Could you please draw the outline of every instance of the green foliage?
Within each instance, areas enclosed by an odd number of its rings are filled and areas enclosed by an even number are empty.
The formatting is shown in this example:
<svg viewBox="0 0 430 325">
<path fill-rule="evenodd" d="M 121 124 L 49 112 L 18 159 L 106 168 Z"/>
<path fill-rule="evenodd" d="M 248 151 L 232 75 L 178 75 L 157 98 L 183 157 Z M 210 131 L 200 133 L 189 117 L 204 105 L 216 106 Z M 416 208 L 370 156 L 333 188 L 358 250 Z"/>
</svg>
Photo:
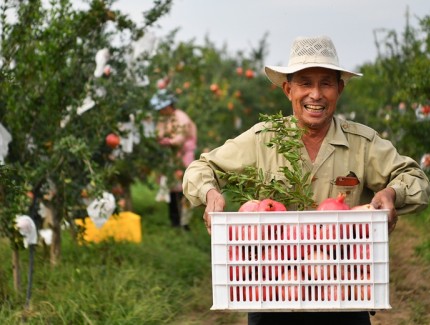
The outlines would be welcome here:
<svg viewBox="0 0 430 325">
<path fill-rule="evenodd" d="M 278 112 L 283 106 L 287 109 L 291 107 L 280 89 L 274 89 L 264 75 L 260 73 L 262 56 L 266 51 L 264 39 L 259 44 L 261 48 L 257 48 L 247 57 L 241 52 L 233 56 L 229 55 L 226 48 L 218 49 L 208 39 L 203 46 L 195 45 L 194 40 L 187 42 L 175 42 L 176 31 L 173 31 L 170 35 L 161 41 L 157 53 L 152 59 L 147 71 L 152 82 L 150 87 L 152 92 L 156 91 L 155 87 L 151 88 L 159 79 L 164 80 L 168 83 L 168 87 L 178 98 L 177 107 L 186 111 L 195 122 L 198 127 L 198 152 L 209 150 L 223 143 L 226 139 L 234 137 L 258 122 L 260 113 L 272 114 Z M 251 74 L 247 77 L 245 72 L 249 70 Z M 254 58 L 259 52 L 259 59 Z M 212 84 L 215 88 L 211 91 Z"/>
<path fill-rule="evenodd" d="M 0 107 L 1 122 L 9 131 L 13 137 L 6 163 L 13 167 L 32 188 L 35 206 L 49 194 L 53 194 L 50 200 L 55 209 L 54 223 L 59 224 L 65 218 L 70 220 L 83 215 L 86 207 L 81 197 L 82 190 L 86 188 L 93 199 L 115 184 L 118 174 L 122 172 L 127 185 L 144 170 L 151 169 L 154 160 L 145 155 L 145 159 L 133 159 L 132 155 L 120 155 L 104 144 L 106 135 L 113 132 L 125 137 L 128 133 L 119 127 L 139 114 L 137 108 L 148 99 L 136 81 L 127 60 L 133 49 L 130 41 L 122 43 L 114 40 L 127 34 L 132 40 L 144 35 L 144 27 L 139 27 L 126 16 L 110 10 L 113 1 L 93 0 L 89 2 L 89 9 L 85 11 L 75 10 L 69 0 L 53 0 L 47 4 L 40 1 L 9 2 L 0 8 L 2 65 L 0 69 L 2 86 L 0 93 L 2 100 Z M 94 75 L 96 52 L 102 48 L 108 48 L 110 55 L 109 63 L 115 72 L 97 79 Z M 146 24 L 153 25 L 159 16 L 168 12 L 171 1 L 155 1 L 153 8 L 146 13 Z M 94 107 L 82 113 L 78 109 L 88 97 L 94 101 Z M 16 13 L 16 20 L 7 20 L 7 16 Z M 127 160 L 127 168 L 122 167 L 123 160 Z M 31 217 L 36 218 L 37 207 Z M 139 133 L 140 119 L 136 128 Z M 9 218 L 2 214 L 0 218 Z M 149 55 L 143 52 L 142 57 Z"/>
<path fill-rule="evenodd" d="M 304 210 L 308 209 L 314 205 L 312 190 L 310 184 L 310 172 L 303 172 L 301 164 L 302 160 L 300 150 L 303 146 L 301 138 L 305 130 L 297 127 L 297 120 L 293 117 L 284 117 L 281 111 L 280 113 L 274 115 L 262 114 L 261 119 L 266 125 L 262 132 L 270 132 L 274 135 L 266 146 L 275 150 L 285 158 L 289 165 L 280 167 L 280 171 L 285 177 L 285 181 L 282 181 L 273 179 L 267 180 L 262 170 L 252 166 L 248 166 L 241 173 L 233 172 L 225 172 L 217 171 L 217 175 L 222 179 L 227 181 L 223 191 L 233 194 L 233 199 L 242 203 L 254 199 L 271 198 L 284 204 L 290 208 L 300 210 Z"/>
<path fill-rule="evenodd" d="M 165 203 L 154 202 L 155 191 L 140 183 L 133 187 L 133 198 L 141 203 L 139 213 L 142 217 L 142 243 L 118 243 L 108 241 L 97 244 L 78 245 L 65 231 L 62 263 L 53 270 L 46 261 L 47 257 L 41 246 L 37 248 L 34 282 L 33 298 L 30 310 L 22 311 L 24 298 L 13 292 L 10 277 L 6 276 L 10 267 L 10 249 L 5 241 L 0 241 L 0 255 L 3 262 L 0 267 L 0 303 L 2 307 L 0 313 L 0 324 L 20 324 L 24 315 L 28 324 L 171 324 L 183 315 L 190 315 L 197 310 L 201 311 L 201 320 L 211 307 L 210 282 L 210 238 L 201 223 L 201 210 L 196 209 L 191 225 L 191 232 L 184 232 L 170 227 Z M 28 266 L 28 261 L 25 257 L 22 264 L 24 268 Z"/>
<path fill-rule="evenodd" d="M 29 205 L 30 201 L 29 197 L 26 194 L 26 185 L 25 181 L 15 168 L 5 165 L 0 165 L 0 203 L 0 215 L 2 216 L 0 219 L 0 236 L 8 238 L 11 246 L 14 249 L 23 247 L 22 237 L 18 232 L 15 226 L 15 220 L 16 216 L 26 211 Z"/>
<path fill-rule="evenodd" d="M 420 104 L 424 105 L 429 103 L 430 83 L 430 75 L 427 68 L 430 51 L 429 41 L 430 23 L 430 17 L 426 15 L 423 19 L 418 19 L 419 27 L 414 27 L 407 21 L 404 31 L 400 34 L 391 30 L 375 33 L 375 41 L 379 54 L 376 62 L 363 65 L 359 68 L 364 75 L 362 78 L 353 80 L 346 88 L 340 102 L 340 112 L 355 115 L 356 120 L 374 128 L 394 143 L 402 154 L 408 155 L 419 161 L 421 156 L 428 151 L 430 144 L 430 117 L 428 116 L 423 120 L 417 120 L 416 111 Z"/>
</svg>

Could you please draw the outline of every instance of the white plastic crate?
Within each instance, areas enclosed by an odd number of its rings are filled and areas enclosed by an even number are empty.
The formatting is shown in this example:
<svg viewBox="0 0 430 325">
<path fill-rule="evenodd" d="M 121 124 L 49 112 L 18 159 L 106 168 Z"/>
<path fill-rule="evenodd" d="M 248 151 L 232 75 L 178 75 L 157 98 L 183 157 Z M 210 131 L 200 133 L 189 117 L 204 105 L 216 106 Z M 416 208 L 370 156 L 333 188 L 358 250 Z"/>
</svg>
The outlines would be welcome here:
<svg viewBox="0 0 430 325">
<path fill-rule="evenodd" d="M 212 270 L 213 310 L 264 311 L 341 311 L 390 309 L 389 298 L 389 265 L 388 210 L 348 210 L 346 211 L 330 211 L 244 212 L 219 212 L 211 214 L 212 222 Z"/>
</svg>

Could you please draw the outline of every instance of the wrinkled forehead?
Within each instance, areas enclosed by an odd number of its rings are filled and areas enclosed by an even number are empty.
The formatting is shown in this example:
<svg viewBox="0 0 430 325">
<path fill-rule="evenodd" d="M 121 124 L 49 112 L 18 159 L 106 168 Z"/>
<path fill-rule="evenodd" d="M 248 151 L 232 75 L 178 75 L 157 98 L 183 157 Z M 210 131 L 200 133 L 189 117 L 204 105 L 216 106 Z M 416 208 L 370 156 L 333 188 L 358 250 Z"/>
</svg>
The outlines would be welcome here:
<svg viewBox="0 0 430 325">
<path fill-rule="evenodd" d="M 287 79 L 290 81 L 305 79 L 329 79 L 340 80 L 341 76 L 341 71 L 326 68 L 318 67 L 313 67 L 309 68 L 303 69 L 293 73 L 293 74 L 287 76 Z"/>
<path fill-rule="evenodd" d="M 296 76 L 326 76 L 331 77 L 329 76 L 335 77 L 339 75 L 341 71 L 320 67 L 312 67 L 304 69 L 298 71 L 293 74 Z"/>
</svg>

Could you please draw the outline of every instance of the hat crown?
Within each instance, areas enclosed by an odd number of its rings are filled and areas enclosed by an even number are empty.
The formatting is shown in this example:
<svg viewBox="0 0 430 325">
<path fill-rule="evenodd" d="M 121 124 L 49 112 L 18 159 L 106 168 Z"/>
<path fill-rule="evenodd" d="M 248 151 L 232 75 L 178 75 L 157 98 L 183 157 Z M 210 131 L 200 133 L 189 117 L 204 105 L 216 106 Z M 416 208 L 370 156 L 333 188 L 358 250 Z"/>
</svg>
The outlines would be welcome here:
<svg viewBox="0 0 430 325">
<path fill-rule="evenodd" d="M 316 67 L 340 71 L 342 80 L 346 83 L 350 78 L 363 76 L 361 75 L 363 74 L 350 71 L 345 69 L 340 66 L 336 49 L 331 39 L 326 36 L 318 36 L 314 37 L 299 37 L 294 40 L 290 53 L 289 61 L 287 66 L 265 66 L 265 72 L 270 81 L 278 87 L 282 87 L 284 82 L 287 81 L 287 75 L 295 73 L 301 70 Z"/>
<path fill-rule="evenodd" d="M 331 64 L 339 67 L 339 62 L 336 49 L 333 43 L 330 38 L 326 37 L 304 37 L 302 38 L 298 38 L 295 40 L 291 49 L 289 62 L 288 66 L 299 64 L 310 63 Z"/>
</svg>

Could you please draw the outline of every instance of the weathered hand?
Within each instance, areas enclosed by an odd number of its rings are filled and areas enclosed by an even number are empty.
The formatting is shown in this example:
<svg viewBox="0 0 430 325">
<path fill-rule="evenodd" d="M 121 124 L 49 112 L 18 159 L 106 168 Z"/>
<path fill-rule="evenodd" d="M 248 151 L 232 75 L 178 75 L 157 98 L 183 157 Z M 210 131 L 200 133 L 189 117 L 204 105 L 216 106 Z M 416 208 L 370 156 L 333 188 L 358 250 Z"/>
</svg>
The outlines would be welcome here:
<svg viewBox="0 0 430 325">
<path fill-rule="evenodd" d="M 224 211 L 225 204 L 225 200 L 222 194 L 220 193 L 215 189 L 212 189 L 207 192 L 206 199 L 206 208 L 204 212 L 203 219 L 205 223 L 205 225 L 209 234 L 211 234 L 211 218 L 209 215 L 210 212 L 220 212 Z"/>
<path fill-rule="evenodd" d="M 390 234 L 395 228 L 398 218 L 395 206 L 396 193 L 393 189 L 389 187 L 382 190 L 376 193 L 372 200 L 370 204 L 377 209 L 389 209 L 388 222 L 388 229 Z"/>
</svg>

